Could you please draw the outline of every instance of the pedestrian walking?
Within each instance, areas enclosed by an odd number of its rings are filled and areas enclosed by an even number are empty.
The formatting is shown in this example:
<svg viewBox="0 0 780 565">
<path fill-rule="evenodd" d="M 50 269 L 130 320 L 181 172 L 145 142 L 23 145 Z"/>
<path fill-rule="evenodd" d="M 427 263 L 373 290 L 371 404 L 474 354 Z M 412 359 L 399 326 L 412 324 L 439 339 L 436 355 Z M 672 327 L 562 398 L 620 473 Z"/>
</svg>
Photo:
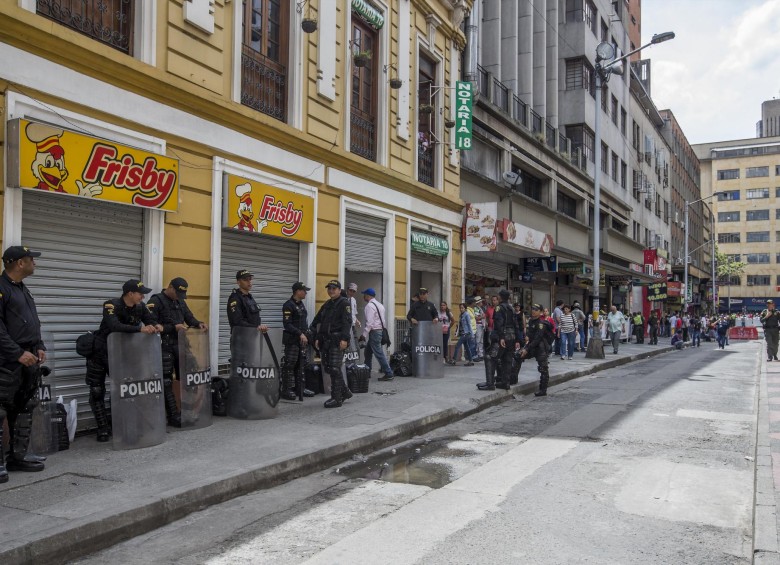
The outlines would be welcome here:
<svg viewBox="0 0 780 565">
<path fill-rule="evenodd" d="M 520 353 L 520 365 L 526 358 L 536 358 L 540 375 L 539 389 L 534 393 L 536 397 L 546 396 L 549 380 L 549 357 L 555 335 L 550 321 L 542 317 L 543 310 L 541 304 L 532 304 L 531 309 L 531 318 L 528 322 L 526 344 Z"/>
<path fill-rule="evenodd" d="M 475 361 L 479 361 L 483 360 L 485 353 L 485 346 L 484 342 L 485 334 L 485 306 L 482 297 L 475 297 L 474 314 L 474 318 L 476 325 L 476 332 L 474 338 L 476 345 L 476 356 Z"/>
<path fill-rule="evenodd" d="M 727 340 L 730 323 L 726 316 L 721 315 L 716 325 L 717 339 L 719 349 L 725 349 L 725 346 L 728 345 Z"/>
<path fill-rule="evenodd" d="M 324 403 L 324 408 L 332 408 L 341 407 L 344 401 L 352 397 L 352 393 L 344 381 L 341 369 L 343 363 L 344 351 L 348 346 L 352 333 L 352 313 L 349 299 L 341 295 L 342 284 L 336 279 L 327 282 L 326 288 L 329 298 L 321 307 L 312 322 L 309 329 L 315 336 L 315 348 L 321 351 L 322 370 L 330 375 L 331 381 L 331 398 Z"/>
<path fill-rule="evenodd" d="M 497 297 L 493 306 L 493 322 L 488 341 L 490 349 L 486 352 L 485 361 L 486 382 L 477 385 L 478 390 L 494 390 L 496 385 L 509 391 L 513 358 L 517 342 L 517 327 L 513 309 L 508 302 L 511 294 L 508 290 L 502 289 Z M 496 370 L 500 371 L 498 382 L 496 382 L 495 375 Z"/>
<path fill-rule="evenodd" d="M 561 360 L 572 359 L 573 357 L 574 345 L 577 327 L 576 317 L 572 313 L 569 305 L 564 304 L 562 307 L 562 312 L 559 323 L 559 337 L 561 341 L 559 350 L 561 355 Z"/>
<path fill-rule="evenodd" d="M 42 365 L 46 359 L 46 348 L 41 337 L 41 326 L 34 299 L 23 280 L 35 273 L 35 259 L 42 254 L 23 246 L 10 246 L 4 252 L 2 258 L 4 271 L 0 277 L 0 484 L 9 481 L 8 471 L 38 472 L 44 469 L 43 458 L 29 452 L 32 427 L 32 413 L 37 404 L 35 397 L 43 371 Z M 3 423 L 7 419 L 9 434 L 9 453 L 6 461 L 3 443 Z"/>
<path fill-rule="evenodd" d="M 443 349 L 442 349 L 445 362 L 449 359 L 449 344 L 452 326 L 455 320 L 448 306 L 447 302 L 443 301 L 440 304 L 438 319 L 442 329 Z"/>
<path fill-rule="evenodd" d="M 458 340 L 455 348 L 453 357 L 447 362 L 451 365 L 455 365 L 459 359 L 460 349 L 464 345 L 464 354 L 467 361 L 464 366 L 473 366 L 472 349 L 470 343 L 473 338 L 473 329 L 472 316 L 465 303 L 461 303 L 459 306 L 460 313 L 458 325 Z"/>
<path fill-rule="evenodd" d="M 587 342 L 587 317 L 581 308 L 581 306 L 578 302 L 574 302 L 572 306 L 572 311 L 577 321 L 577 330 L 579 334 L 579 347 L 578 351 L 586 352 Z"/>
<path fill-rule="evenodd" d="M 177 380 L 181 378 L 179 360 L 178 332 L 189 327 L 206 329 L 206 324 L 196 319 L 186 303 L 188 284 L 184 278 L 177 277 L 171 280 L 167 288 L 161 292 L 152 296 L 147 303 L 148 308 L 155 318 L 157 323 L 162 325 L 161 338 L 164 402 L 168 426 L 181 427 L 180 413 L 173 390 L 174 373 Z"/>
<path fill-rule="evenodd" d="M 361 323 L 357 317 L 358 307 L 356 297 L 358 289 L 358 285 L 353 282 L 348 284 L 346 293 L 349 300 L 350 306 L 352 313 L 352 333 L 356 338 L 360 332 L 358 331 L 361 327 Z"/>
<path fill-rule="evenodd" d="M 657 317 L 655 311 L 651 311 L 650 316 L 648 320 L 648 331 L 650 339 L 649 342 L 650 345 L 658 345 L 658 330 L 659 322 Z"/>
<path fill-rule="evenodd" d="M 552 322 L 556 338 L 553 347 L 553 353 L 556 355 L 562 355 L 561 349 L 560 322 L 563 311 L 564 300 L 558 299 L 552 313 Z M 548 312 L 545 309 L 545 316 L 549 316 Z"/>
<path fill-rule="evenodd" d="M 360 339 L 367 342 L 367 346 L 365 350 L 365 364 L 371 373 L 372 357 L 376 357 L 383 375 L 378 381 L 391 381 L 395 378 L 393 371 L 390 367 L 382 344 L 383 331 L 387 327 L 385 322 L 386 316 L 384 306 L 376 298 L 376 291 L 372 288 L 367 288 L 362 293 L 365 304 L 364 311 L 365 325 Z"/>
<path fill-rule="evenodd" d="M 637 344 L 643 344 L 644 342 L 645 321 L 644 317 L 640 312 L 636 312 L 633 317 L 633 331 L 636 338 Z"/>
<path fill-rule="evenodd" d="M 763 310 L 760 316 L 760 320 L 763 326 L 764 330 L 767 352 L 768 361 L 778 361 L 778 336 L 780 332 L 780 312 L 777 311 L 773 300 L 769 299 L 767 302 L 767 308 Z"/>
<path fill-rule="evenodd" d="M 691 347 L 700 347 L 701 339 L 701 332 L 702 328 L 701 319 L 695 316 L 690 319 L 689 325 L 691 340 Z"/>
<path fill-rule="evenodd" d="M 308 324 L 308 313 L 304 301 L 310 288 L 300 281 L 296 281 L 292 286 L 292 295 L 282 306 L 282 317 L 283 327 L 282 342 L 284 349 L 281 371 L 281 383 L 280 397 L 287 400 L 295 400 L 298 396 L 296 388 L 300 394 L 300 401 L 304 397 L 315 397 L 315 392 L 306 388 L 304 372 L 307 361 L 307 354 L 311 335 Z"/>
<path fill-rule="evenodd" d="M 623 324 L 626 320 L 625 316 L 618 310 L 616 305 L 612 305 L 611 310 L 607 317 L 607 330 L 609 333 L 613 348 L 613 354 L 617 354 L 619 348 Z"/>
</svg>

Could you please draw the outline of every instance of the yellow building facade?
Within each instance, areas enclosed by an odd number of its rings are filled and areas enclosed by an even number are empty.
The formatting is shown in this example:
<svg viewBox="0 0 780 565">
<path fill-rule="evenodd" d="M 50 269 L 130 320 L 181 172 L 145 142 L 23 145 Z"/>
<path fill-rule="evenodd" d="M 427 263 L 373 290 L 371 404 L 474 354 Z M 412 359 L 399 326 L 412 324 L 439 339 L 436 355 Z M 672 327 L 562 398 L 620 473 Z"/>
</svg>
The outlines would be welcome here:
<svg viewBox="0 0 780 565">
<path fill-rule="evenodd" d="M 213 370 L 225 366 L 229 352 L 225 302 L 240 268 L 255 273 L 253 293 L 269 326 L 281 326 L 281 307 L 294 281 L 301 280 L 313 288 L 306 302 L 311 315 L 326 298 L 324 283 L 333 278 L 371 288 L 399 321 L 389 329 L 402 331 L 411 296 L 421 285 L 431 289 L 431 300 L 459 301 L 462 293 L 461 202 L 459 195 L 459 155 L 452 148 L 453 89 L 465 40 L 459 27 L 470 2 L 399 0 L 225 0 L 65 1 L 57 12 L 33 0 L 0 1 L 0 106 L 6 126 L 2 131 L 4 182 L 0 202 L 3 247 L 23 243 L 44 253 L 30 282 L 54 356 L 57 394 L 78 397 L 85 409 L 84 360 L 75 354 L 75 337 L 99 325 L 102 301 L 120 295 L 123 280 L 138 277 L 158 292 L 176 275 L 189 281 L 189 304 L 197 318 L 210 323 Z"/>
</svg>

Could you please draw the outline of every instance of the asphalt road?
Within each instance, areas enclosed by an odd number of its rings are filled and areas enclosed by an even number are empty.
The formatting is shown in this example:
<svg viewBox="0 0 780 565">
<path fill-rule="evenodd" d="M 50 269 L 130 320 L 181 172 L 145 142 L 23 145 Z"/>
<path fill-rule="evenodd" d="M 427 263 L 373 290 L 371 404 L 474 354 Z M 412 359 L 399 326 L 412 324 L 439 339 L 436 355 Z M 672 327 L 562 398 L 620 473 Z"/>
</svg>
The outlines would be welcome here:
<svg viewBox="0 0 780 565">
<path fill-rule="evenodd" d="M 337 564 L 568 563 L 751 563 L 752 525 L 759 343 L 736 343 L 721 352 L 708 343 L 695 350 L 679 351 L 602 372 L 555 387 L 547 398 L 521 397 L 434 432 L 416 442 L 338 466 L 333 469 L 218 505 L 79 561 L 83 563 Z"/>
</svg>

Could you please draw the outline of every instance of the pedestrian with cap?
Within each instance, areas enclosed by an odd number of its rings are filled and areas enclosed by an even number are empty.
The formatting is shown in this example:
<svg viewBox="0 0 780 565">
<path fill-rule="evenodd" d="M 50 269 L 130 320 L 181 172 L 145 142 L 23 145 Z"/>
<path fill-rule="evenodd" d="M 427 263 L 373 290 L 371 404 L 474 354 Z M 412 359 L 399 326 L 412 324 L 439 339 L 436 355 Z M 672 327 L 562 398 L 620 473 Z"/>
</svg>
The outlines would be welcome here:
<svg viewBox="0 0 780 565">
<path fill-rule="evenodd" d="M 538 397 L 546 396 L 549 380 L 549 357 L 555 337 L 553 327 L 550 321 L 542 317 L 543 307 L 539 304 L 532 304 L 531 309 L 531 317 L 527 325 L 527 343 L 520 353 L 520 365 L 526 359 L 532 357 L 536 359 L 540 376 L 539 390 L 533 394 Z"/>
<path fill-rule="evenodd" d="M 764 330 L 767 352 L 767 357 L 769 362 L 773 361 L 778 361 L 778 337 L 780 333 L 780 313 L 776 308 L 773 300 L 770 299 L 766 301 L 767 307 L 760 315 L 760 320 L 763 326 Z"/>
<path fill-rule="evenodd" d="M 300 281 L 292 285 L 292 295 L 282 306 L 284 356 L 282 360 L 281 379 L 281 398 L 288 400 L 303 399 L 303 397 L 312 397 L 316 394 L 304 386 L 304 372 L 311 335 L 308 324 L 308 314 L 304 301 L 310 288 Z"/>
<path fill-rule="evenodd" d="M 253 275 L 250 271 L 244 269 L 238 271 L 236 275 L 237 287 L 232 292 L 228 299 L 227 306 L 228 319 L 231 329 L 236 326 L 247 327 L 256 327 L 258 331 L 265 333 L 268 329 L 268 325 L 262 324 L 262 320 L 260 315 L 261 309 L 251 294 Z"/>
<path fill-rule="evenodd" d="M 353 282 L 348 284 L 347 291 L 347 298 L 349 299 L 352 312 L 352 318 L 353 334 L 357 336 L 357 330 L 361 327 L 361 323 L 357 317 L 358 306 L 357 305 L 356 297 L 358 289 L 358 285 Z"/>
<path fill-rule="evenodd" d="M 407 315 L 407 319 L 414 325 L 424 321 L 438 322 L 438 312 L 436 308 L 432 303 L 428 301 L 428 288 L 420 288 L 418 293 L 419 299 L 412 303 L 411 307 Z"/>
<path fill-rule="evenodd" d="M 43 458 L 28 452 L 32 425 L 32 413 L 37 404 L 35 396 L 43 370 L 42 364 L 46 361 L 46 349 L 41 336 L 41 326 L 34 300 L 23 280 L 34 274 L 36 264 L 34 260 L 42 254 L 23 246 L 10 246 L 4 252 L 2 258 L 4 270 L 0 278 L 0 483 L 8 482 L 8 471 L 36 472 L 44 469 Z M 3 423 L 7 417 L 10 436 L 8 461 L 4 458 L 3 439 Z"/>
<path fill-rule="evenodd" d="M 110 334 L 115 332 L 128 333 L 143 333 L 150 334 L 163 332 L 163 326 L 157 323 L 156 319 L 143 301 L 144 295 L 153 291 L 137 279 L 130 279 L 123 284 L 121 297 L 104 301 L 100 327 L 94 335 L 93 353 L 87 357 L 86 368 L 86 383 L 90 388 L 89 402 L 98 428 L 97 442 L 108 442 L 111 432 L 111 425 L 104 401 L 105 395 L 105 381 L 109 371 L 107 341 Z"/>
<path fill-rule="evenodd" d="M 147 306 L 163 329 L 161 333 L 162 362 L 163 370 L 164 400 L 168 425 L 181 428 L 180 412 L 177 406 L 173 388 L 174 371 L 177 379 L 181 379 L 179 361 L 178 335 L 180 331 L 192 328 L 207 329 L 207 325 L 196 318 L 191 311 L 186 302 L 188 283 L 183 277 L 177 277 L 171 280 L 167 288 L 161 292 L 154 295 L 148 301 Z"/>
<path fill-rule="evenodd" d="M 362 293 L 365 304 L 364 313 L 365 325 L 360 340 L 368 343 L 365 352 L 365 364 L 369 369 L 370 374 L 372 363 L 372 357 L 376 357 L 383 375 L 378 381 L 392 381 L 395 377 L 390 367 L 383 348 L 382 338 L 386 325 L 386 315 L 384 306 L 376 299 L 376 291 L 372 288 L 367 288 Z"/>
<path fill-rule="evenodd" d="M 320 349 L 323 373 L 328 373 L 331 379 L 331 398 L 324 403 L 325 408 L 332 408 L 341 407 L 343 402 L 352 397 L 352 393 L 344 381 L 341 369 L 343 362 L 344 352 L 348 346 L 351 335 L 352 319 L 351 307 L 348 299 L 341 295 L 342 284 L 337 280 L 333 279 L 327 283 L 326 288 L 329 298 L 321 307 L 311 324 L 310 329 L 315 335 L 315 348 Z"/>
</svg>

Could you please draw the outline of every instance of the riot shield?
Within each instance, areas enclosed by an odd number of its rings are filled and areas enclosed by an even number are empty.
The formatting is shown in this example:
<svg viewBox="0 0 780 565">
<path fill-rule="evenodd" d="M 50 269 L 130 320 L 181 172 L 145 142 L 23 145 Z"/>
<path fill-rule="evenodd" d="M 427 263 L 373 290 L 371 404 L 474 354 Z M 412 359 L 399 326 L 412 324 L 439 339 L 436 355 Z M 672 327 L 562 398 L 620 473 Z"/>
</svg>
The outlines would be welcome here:
<svg viewBox="0 0 780 565">
<path fill-rule="evenodd" d="M 54 382 L 55 372 L 55 347 L 52 332 L 42 332 L 42 338 L 46 347 L 46 361 L 43 365 L 49 372 L 42 368 L 36 392 L 37 404 L 32 413 L 32 423 L 30 451 L 35 454 L 46 455 L 59 451 L 58 431 L 54 419 L 56 415 L 56 399 Z"/>
<path fill-rule="evenodd" d="M 268 419 L 276 417 L 278 412 L 280 377 L 280 369 L 261 332 L 252 327 L 233 327 L 231 335 L 231 371 L 229 379 L 229 391 L 227 412 L 228 416 L 238 419 Z M 278 360 L 282 350 L 276 350 L 275 344 L 281 344 L 281 329 L 268 329 L 268 336 Z"/>
<path fill-rule="evenodd" d="M 362 352 L 354 335 L 351 334 L 349 344 L 344 351 L 342 367 L 341 366 L 342 376 L 346 384 L 347 381 L 346 370 L 349 365 L 361 364 L 363 360 Z"/>
<path fill-rule="evenodd" d="M 156 334 L 132 333 L 110 333 L 107 342 L 108 350 L 113 438 L 113 449 L 122 450 L 153 446 L 164 442 L 166 433 L 166 419 L 163 394 L 161 345 L 160 336 Z"/>
<path fill-rule="evenodd" d="M 178 332 L 179 375 L 181 414 L 181 428 L 196 429 L 211 426 L 212 420 L 211 373 L 208 330 L 190 328 Z"/>
<path fill-rule="evenodd" d="M 425 321 L 413 325 L 411 335 L 413 376 L 421 378 L 442 378 L 444 373 L 441 326 L 437 323 Z"/>
</svg>

